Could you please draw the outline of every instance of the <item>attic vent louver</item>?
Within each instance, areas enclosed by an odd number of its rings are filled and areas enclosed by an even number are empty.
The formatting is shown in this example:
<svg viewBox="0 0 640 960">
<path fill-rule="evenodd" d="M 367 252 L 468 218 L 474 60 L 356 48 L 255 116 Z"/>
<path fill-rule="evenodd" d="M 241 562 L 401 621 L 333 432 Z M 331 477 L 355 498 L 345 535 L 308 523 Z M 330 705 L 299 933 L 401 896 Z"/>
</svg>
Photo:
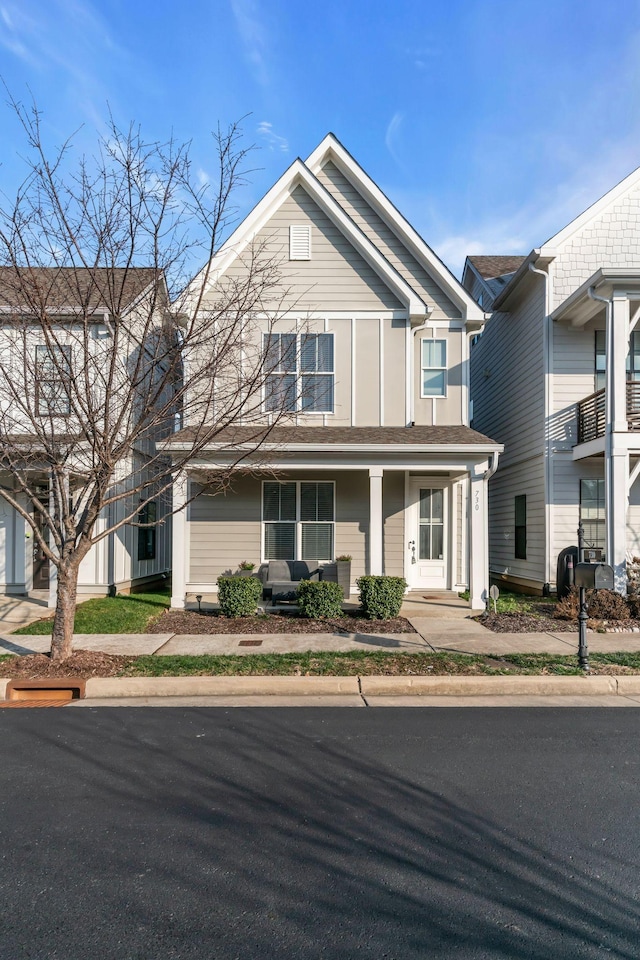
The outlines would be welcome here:
<svg viewBox="0 0 640 960">
<path fill-rule="evenodd" d="M 290 249 L 289 260 L 311 260 L 311 225 L 296 225 L 292 224 L 290 227 Z"/>
</svg>

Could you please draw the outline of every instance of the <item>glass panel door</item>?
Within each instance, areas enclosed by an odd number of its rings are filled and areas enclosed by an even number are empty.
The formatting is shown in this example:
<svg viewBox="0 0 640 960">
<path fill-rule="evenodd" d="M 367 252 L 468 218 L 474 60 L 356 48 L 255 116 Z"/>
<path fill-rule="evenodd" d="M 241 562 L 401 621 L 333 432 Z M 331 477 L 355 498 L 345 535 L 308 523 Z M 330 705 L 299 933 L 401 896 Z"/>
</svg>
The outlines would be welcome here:
<svg viewBox="0 0 640 960">
<path fill-rule="evenodd" d="M 419 499 L 419 560 L 442 560 L 444 547 L 444 493 L 442 488 L 421 488 Z"/>
</svg>

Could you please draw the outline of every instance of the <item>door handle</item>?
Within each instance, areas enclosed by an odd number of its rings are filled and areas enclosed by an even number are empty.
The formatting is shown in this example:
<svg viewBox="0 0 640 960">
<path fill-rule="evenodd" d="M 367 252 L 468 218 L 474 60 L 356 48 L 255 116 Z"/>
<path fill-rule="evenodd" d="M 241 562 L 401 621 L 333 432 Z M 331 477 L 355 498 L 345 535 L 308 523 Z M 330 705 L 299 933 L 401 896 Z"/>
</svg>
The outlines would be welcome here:
<svg viewBox="0 0 640 960">
<path fill-rule="evenodd" d="M 411 559 L 411 563 L 414 564 L 416 563 L 415 548 L 415 540 L 411 540 L 410 542 L 409 540 L 408 546 L 412 553 Z"/>
</svg>

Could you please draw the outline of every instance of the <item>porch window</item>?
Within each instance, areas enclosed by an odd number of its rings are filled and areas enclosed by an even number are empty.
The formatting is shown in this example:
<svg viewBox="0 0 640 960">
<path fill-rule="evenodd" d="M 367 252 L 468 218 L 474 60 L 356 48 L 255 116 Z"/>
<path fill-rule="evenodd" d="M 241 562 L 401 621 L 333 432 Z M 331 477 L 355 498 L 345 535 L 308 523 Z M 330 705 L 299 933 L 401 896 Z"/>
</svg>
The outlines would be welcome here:
<svg viewBox="0 0 640 960">
<path fill-rule="evenodd" d="M 138 560 L 140 561 L 156 559 L 156 540 L 157 530 L 156 526 L 140 526 L 138 529 Z M 151 501 L 141 508 L 138 515 L 138 521 L 142 524 L 155 524 L 157 521 L 157 502 Z"/>
<path fill-rule="evenodd" d="M 267 482 L 263 483 L 264 560 L 332 560 L 334 555 L 335 499 L 334 483 L 302 481 L 290 482 Z"/>
<path fill-rule="evenodd" d="M 598 547 L 604 550 L 606 542 L 605 521 L 605 480 L 595 479 L 597 480 L 580 480 L 580 519 L 583 523 L 586 546 Z"/>
<path fill-rule="evenodd" d="M 595 389 L 599 390 L 604 388 L 606 384 L 606 334 L 604 330 L 595 331 Z M 626 360 L 627 381 L 634 382 L 640 382 L 640 332 L 633 331 L 630 337 L 629 353 Z"/>
<path fill-rule="evenodd" d="M 422 339 L 421 344 L 421 397 L 446 397 L 446 365 L 447 345 L 446 340 L 438 340 Z"/>
<path fill-rule="evenodd" d="M 70 387 L 72 374 L 71 367 L 71 346 L 62 346 L 36 345 L 36 408 L 39 416 L 67 416 L 71 413 L 70 394 Z"/>
<path fill-rule="evenodd" d="M 515 497 L 515 528 L 514 535 L 515 546 L 514 555 L 515 559 L 522 559 L 526 560 L 527 530 L 527 500 L 526 495 L 519 495 Z"/>
<path fill-rule="evenodd" d="M 334 336 L 330 333 L 281 334 L 271 333 L 264 335 L 264 344 L 267 374 L 265 382 L 264 406 L 267 412 L 333 413 L 334 403 Z"/>
</svg>

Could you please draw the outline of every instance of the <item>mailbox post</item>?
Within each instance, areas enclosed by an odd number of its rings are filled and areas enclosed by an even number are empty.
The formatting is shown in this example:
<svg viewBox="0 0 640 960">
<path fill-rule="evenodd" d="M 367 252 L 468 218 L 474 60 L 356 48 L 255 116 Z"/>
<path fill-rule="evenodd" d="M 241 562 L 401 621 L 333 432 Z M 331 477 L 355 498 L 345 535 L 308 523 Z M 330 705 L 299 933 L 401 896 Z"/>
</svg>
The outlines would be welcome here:
<svg viewBox="0 0 640 960">
<path fill-rule="evenodd" d="M 584 562 L 584 529 L 581 521 L 578 530 L 578 563 L 575 568 L 574 577 L 574 583 L 579 589 L 579 603 L 580 607 L 578 617 L 579 641 L 578 656 L 580 666 L 587 674 L 589 671 L 589 664 L 587 642 L 587 625 L 588 617 L 586 595 L 587 589 L 614 589 L 614 577 L 613 568 L 607 564 L 588 562 Z"/>
</svg>

